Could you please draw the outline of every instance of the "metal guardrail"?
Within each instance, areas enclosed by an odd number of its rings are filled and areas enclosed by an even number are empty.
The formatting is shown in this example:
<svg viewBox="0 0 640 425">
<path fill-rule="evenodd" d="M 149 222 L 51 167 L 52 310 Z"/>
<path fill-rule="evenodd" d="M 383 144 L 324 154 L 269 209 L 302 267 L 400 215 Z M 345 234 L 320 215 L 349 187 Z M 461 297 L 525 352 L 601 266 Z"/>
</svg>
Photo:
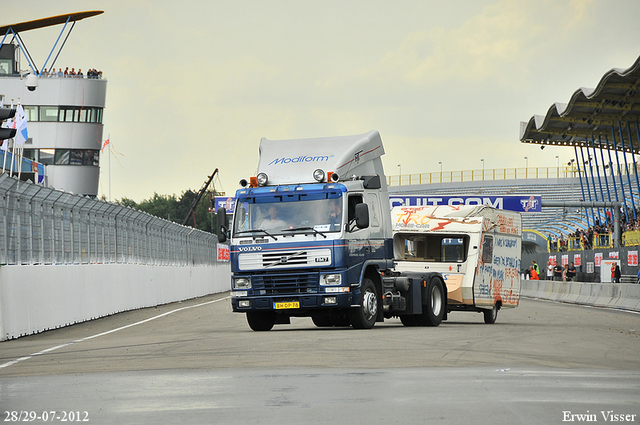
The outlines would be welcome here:
<svg viewBox="0 0 640 425">
<path fill-rule="evenodd" d="M 68 264 L 123 263 L 159 265 L 211 265 L 217 263 L 217 237 L 213 234 L 177 224 L 128 207 L 80 196 L 17 180 L 5 173 L 0 175 L 0 265 L 13 264 Z"/>
<path fill-rule="evenodd" d="M 627 231 L 623 233 L 622 238 L 624 246 L 631 246 L 640 245 L 640 231 L 638 230 L 630 230 L 632 231 Z"/>
<path fill-rule="evenodd" d="M 569 237 L 567 241 L 567 246 L 565 251 L 579 251 L 595 249 L 612 249 L 614 246 L 614 240 L 612 232 L 604 232 L 606 233 L 594 234 L 590 240 L 584 240 L 580 237 Z M 628 246 L 632 244 L 624 244 L 624 246 Z M 623 242 L 625 239 L 623 233 Z"/>
<path fill-rule="evenodd" d="M 451 171 L 411 174 L 391 175 L 387 176 L 387 182 L 388 186 L 414 185 L 422 184 L 447 183 L 475 181 L 498 180 L 537 179 L 568 178 L 574 178 L 587 175 L 591 170 L 583 168 L 578 170 L 577 166 L 562 165 L 557 167 L 534 167 L 520 168 L 486 169 Z M 633 163 L 629 163 L 623 170 L 629 169 L 632 176 L 637 166 Z M 611 169 L 616 176 L 618 175 L 617 170 L 612 167 Z M 606 171 L 600 170 L 600 175 Z M 594 169 L 594 174 L 598 174 Z"/>
</svg>

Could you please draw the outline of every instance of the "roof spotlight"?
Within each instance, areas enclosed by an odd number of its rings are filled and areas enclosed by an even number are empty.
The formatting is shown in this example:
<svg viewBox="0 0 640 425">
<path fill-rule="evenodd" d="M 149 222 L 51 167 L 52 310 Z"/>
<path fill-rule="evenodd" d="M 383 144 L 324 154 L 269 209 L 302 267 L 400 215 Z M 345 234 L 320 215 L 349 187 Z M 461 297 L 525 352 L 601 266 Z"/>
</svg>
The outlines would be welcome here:
<svg viewBox="0 0 640 425">
<path fill-rule="evenodd" d="M 266 185 L 268 181 L 268 177 L 266 173 L 260 173 L 256 176 L 257 178 L 257 184 L 260 186 L 264 186 Z"/>
<path fill-rule="evenodd" d="M 339 180 L 339 176 L 337 173 L 333 172 L 329 172 L 328 175 L 328 180 L 332 182 L 338 182 Z"/>
<path fill-rule="evenodd" d="M 244 188 L 245 186 L 246 188 L 248 184 L 249 184 L 247 180 L 243 178 L 239 182 L 240 186 Z"/>
<path fill-rule="evenodd" d="M 321 182 L 324 180 L 325 176 L 325 172 L 321 169 L 316 169 L 313 173 L 313 177 L 317 182 Z"/>
</svg>

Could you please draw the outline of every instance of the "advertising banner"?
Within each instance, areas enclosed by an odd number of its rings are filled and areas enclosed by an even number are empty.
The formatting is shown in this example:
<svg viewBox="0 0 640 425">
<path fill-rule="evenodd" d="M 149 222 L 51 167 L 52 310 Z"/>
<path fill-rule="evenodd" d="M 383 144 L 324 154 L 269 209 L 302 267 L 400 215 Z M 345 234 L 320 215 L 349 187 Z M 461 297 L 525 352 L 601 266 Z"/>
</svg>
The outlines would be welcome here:
<svg viewBox="0 0 640 425">
<path fill-rule="evenodd" d="M 524 195 L 484 196 L 414 196 L 390 195 L 390 199 L 391 207 L 400 206 L 420 206 L 443 205 L 483 205 L 506 210 L 521 212 L 541 212 L 541 196 Z"/>
<path fill-rule="evenodd" d="M 215 197 L 214 202 L 214 214 L 219 208 L 224 207 L 228 214 L 233 214 L 235 205 L 235 197 L 222 196 L 220 197 Z"/>
<path fill-rule="evenodd" d="M 509 195 L 501 196 L 420 196 L 413 195 L 408 196 L 389 195 L 390 207 L 401 206 L 420 206 L 443 205 L 483 205 L 505 210 L 521 212 L 541 212 L 541 196 L 522 195 L 518 196 Z M 215 197 L 215 210 L 224 206 L 229 214 L 233 213 L 235 199 L 232 197 Z"/>
<path fill-rule="evenodd" d="M 222 262 L 226 262 L 230 261 L 230 249 L 228 245 L 221 244 L 217 244 L 217 260 Z"/>
</svg>

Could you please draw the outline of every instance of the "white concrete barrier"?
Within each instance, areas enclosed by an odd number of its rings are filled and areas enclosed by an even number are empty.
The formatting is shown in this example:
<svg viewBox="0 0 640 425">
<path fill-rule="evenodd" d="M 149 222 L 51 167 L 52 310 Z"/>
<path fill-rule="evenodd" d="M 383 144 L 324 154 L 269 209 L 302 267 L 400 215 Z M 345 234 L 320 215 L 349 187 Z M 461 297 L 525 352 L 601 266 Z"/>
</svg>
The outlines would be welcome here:
<svg viewBox="0 0 640 425">
<path fill-rule="evenodd" d="M 640 285 L 636 284 L 631 284 L 625 287 L 625 294 L 620 300 L 616 307 L 620 308 L 633 310 L 640 311 Z"/>
<path fill-rule="evenodd" d="M 45 331 L 125 311 L 168 303 L 226 291 L 230 289 L 230 263 L 220 263 L 215 266 L 152 266 L 133 264 L 117 264 L 4 266 L 0 267 L 0 341 Z"/>
<path fill-rule="evenodd" d="M 543 280 L 538 281 L 532 280 L 521 280 L 521 295 L 525 297 L 545 299 L 556 301 L 602 307 L 618 308 L 627 310 L 640 311 L 640 285 L 636 284 L 610 283 L 599 283 L 567 282 Z"/>
</svg>

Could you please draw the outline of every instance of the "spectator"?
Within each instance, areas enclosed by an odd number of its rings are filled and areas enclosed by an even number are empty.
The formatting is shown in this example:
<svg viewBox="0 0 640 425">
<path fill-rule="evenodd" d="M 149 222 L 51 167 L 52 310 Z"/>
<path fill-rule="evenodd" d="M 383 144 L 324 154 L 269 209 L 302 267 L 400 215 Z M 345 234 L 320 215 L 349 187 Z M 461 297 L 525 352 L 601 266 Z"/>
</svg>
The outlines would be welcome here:
<svg viewBox="0 0 640 425">
<path fill-rule="evenodd" d="M 558 264 L 556 263 L 553 269 L 554 273 L 554 280 L 557 281 L 561 281 L 562 279 L 562 267 Z"/>
<path fill-rule="evenodd" d="M 539 276 L 534 266 L 531 266 L 529 272 L 530 276 L 530 280 L 539 280 Z"/>
<path fill-rule="evenodd" d="M 571 262 L 567 270 L 567 281 L 573 281 L 576 275 L 576 269 L 573 262 Z"/>
</svg>

